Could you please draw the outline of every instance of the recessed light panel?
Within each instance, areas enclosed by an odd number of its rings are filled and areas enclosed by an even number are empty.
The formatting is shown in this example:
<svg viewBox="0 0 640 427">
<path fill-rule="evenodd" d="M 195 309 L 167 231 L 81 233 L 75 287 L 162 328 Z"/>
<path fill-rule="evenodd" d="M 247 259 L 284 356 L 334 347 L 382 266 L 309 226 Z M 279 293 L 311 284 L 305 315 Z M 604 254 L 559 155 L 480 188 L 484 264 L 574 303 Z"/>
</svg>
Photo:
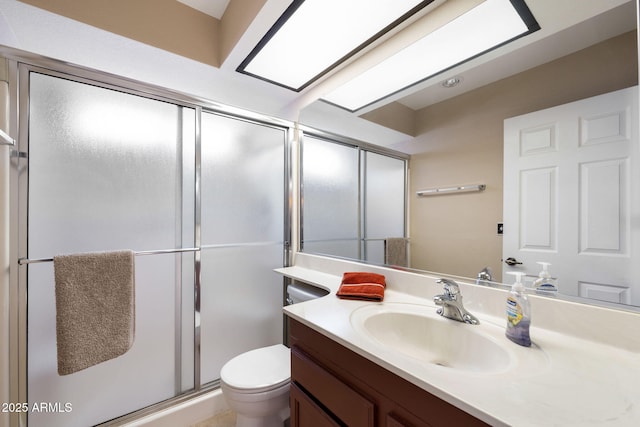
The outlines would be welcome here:
<svg viewBox="0 0 640 427">
<path fill-rule="evenodd" d="M 487 0 L 479 5 L 359 75 L 322 97 L 322 99 L 351 111 L 355 111 L 449 69 L 516 38 L 537 30 L 539 27 L 523 0 Z"/>
<path fill-rule="evenodd" d="M 292 4 L 249 56 L 239 67 L 239 71 L 297 91 L 302 89 L 407 18 L 434 1 L 404 0 L 294 0 Z"/>
</svg>

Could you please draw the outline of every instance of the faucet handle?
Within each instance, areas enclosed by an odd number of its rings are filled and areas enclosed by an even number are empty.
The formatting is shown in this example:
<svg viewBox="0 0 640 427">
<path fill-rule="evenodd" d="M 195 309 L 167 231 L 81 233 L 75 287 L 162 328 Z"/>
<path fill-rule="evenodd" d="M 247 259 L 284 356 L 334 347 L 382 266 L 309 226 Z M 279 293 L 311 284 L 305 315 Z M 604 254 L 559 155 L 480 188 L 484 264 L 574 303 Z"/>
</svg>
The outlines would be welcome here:
<svg viewBox="0 0 640 427">
<path fill-rule="evenodd" d="M 454 281 L 449 279 L 441 278 L 437 280 L 437 283 L 442 283 L 444 286 L 444 290 L 445 294 L 449 297 L 455 298 L 456 296 L 460 294 L 459 287 L 459 285 Z"/>
</svg>

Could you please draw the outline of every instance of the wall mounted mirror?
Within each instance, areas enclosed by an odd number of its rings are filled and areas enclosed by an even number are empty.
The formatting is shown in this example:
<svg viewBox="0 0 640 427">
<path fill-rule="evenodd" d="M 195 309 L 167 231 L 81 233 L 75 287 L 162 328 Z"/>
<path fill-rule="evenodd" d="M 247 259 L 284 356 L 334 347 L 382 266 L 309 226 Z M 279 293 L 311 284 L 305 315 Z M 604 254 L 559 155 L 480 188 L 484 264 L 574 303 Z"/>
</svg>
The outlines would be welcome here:
<svg viewBox="0 0 640 427">
<path fill-rule="evenodd" d="M 497 282 L 509 282 L 509 278 L 502 278 L 503 260 L 511 255 L 502 253 L 503 235 L 497 234 L 498 224 L 503 223 L 503 206 L 513 201 L 504 200 L 503 163 L 504 119 L 635 86 L 638 82 L 638 58 L 636 1 L 608 0 L 597 5 L 585 4 L 580 11 L 565 10 L 556 2 L 530 0 L 526 1 L 542 28 L 540 34 L 527 36 L 517 42 L 518 46 L 504 47 L 487 54 L 491 57 L 479 64 L 466 64 L 437 77 L 431 85 L 414 94 L 400 94 L 394 101 L 357 115 L 362 118 L 386 125 L 411 135 L 405 142 L 395 143 L 390 148 L 410 154 L 409 207 L 410 267 L 418 270 L 473 279 L 485 267 L 490 267 Z M 415 193 L 422 189 L 484 183 L 486 190 L 479 192 L 420 198 Z M 439 83 L 450 76 L 459 76 L 461 81 L 447 96 Z M 582 299 L 572 290 L 567 297 L 587 303 L 602 304 L 599 299 Z M 393 121 L 391 111 L 401 113 L 402 119 Z M 558 227 L 571 227 L 575 224 L 558 223 Z M 526 42 L 527 37 L 538 37 L 534 42 Z M 504 223 L 504 232 L 509 233 L 509 224 Z M 632 254 L 632 263 L 637 263 L 637 254 Z M 541 34 L 553 27 L 549 34 Z M 543 253 L 538 261 L 545 261 Z M 412 126 L 403 126 L 409 120 Z"/>
</svg>

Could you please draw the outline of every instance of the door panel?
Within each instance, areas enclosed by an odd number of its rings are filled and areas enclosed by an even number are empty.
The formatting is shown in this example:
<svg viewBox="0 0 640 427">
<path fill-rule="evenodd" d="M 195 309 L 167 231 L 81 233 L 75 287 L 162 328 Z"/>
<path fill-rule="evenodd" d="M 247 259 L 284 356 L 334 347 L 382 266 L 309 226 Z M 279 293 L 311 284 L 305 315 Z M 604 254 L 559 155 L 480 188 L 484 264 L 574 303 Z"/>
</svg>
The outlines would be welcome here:
<svg viewBox="0 0 640 427">
<path fill-rule="evenodd" d="M 632 257 L 640 249 L 639 226 L 632 223 L 632 218 L 640 213 L 640 173 L 638 169 L 638 130 L 637 87 L 634 87 L 505 120 L 504 173 L 504 233 L 503 258 L 513 257 L 524 264 L 515 266 L 504 265 L 504 272 L 516 270 L 526 272 L 529 284 L 535 279 L 541 268 L 536 261 L 551 262 L 551 275 L 557 277 L 560 293 L 628 304 L 640 305 L 640 267 L 634 264 Z"/>
<path fill-rule="evenodd" d="M 201 231 L 202 235 L 201 308 L 201 383 L 205 384 L 219 379 L 222 366 L 233 357 L 248 350 L 282 342 L 282 279 L 271 271 L 283 265 L 283 253 L 285 190 L 284 182 L 286 130 L 213 113 L 205 112 L 202 116 L 202 128 Z"/>
<path fill-rule="evenodd" d="M 175 105 L 37 73 L 30 73 L 28 180 L 28 258 L 48 258 L 60 254 L 129 249 L 141 251 L 193 246 L 193 233 L 183 234 L 183 226 L 193 229 L 190 212 L 182 208 L 194 205 L 192 193 L 182 194 L 183 180 L 193 182 L 194 160 L 192 149 L 183 149 L 183 136 L 180 123 L 193 129 L 195 125 L 193 110 L 186 111 Z M 176 378 L 179 329 L 176 324 L 177 298 L 182 255 L 164 254 L 136 258 L 135 272 L 136 290 L 136 320 L 134 345 L 124 355 L 67 376 L 57 375 L 56 322 L 53 263 L 28 264 L 28 334 L 27 377 L 29 402 L 59 402 L 72 404 L 71 411 L 32 411 L 28 416 L 29 426 L 66 427 L 94 425 L 175 396 L 177 388 Z M 194 146 L 193 139 L 184 144 Z M 184 284 L 192 287 L 193 281 Z"/>
</svg>

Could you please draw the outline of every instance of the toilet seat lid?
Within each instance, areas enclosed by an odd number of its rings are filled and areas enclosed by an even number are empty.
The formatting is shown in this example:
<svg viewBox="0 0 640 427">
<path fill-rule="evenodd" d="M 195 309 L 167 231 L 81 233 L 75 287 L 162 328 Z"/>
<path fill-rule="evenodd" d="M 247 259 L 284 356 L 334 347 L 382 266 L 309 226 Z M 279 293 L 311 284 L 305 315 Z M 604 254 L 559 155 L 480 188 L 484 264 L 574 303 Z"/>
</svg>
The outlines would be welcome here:
<svg viewBox="0 0 640 427">
<path fill-rule="evenodd" d="M 290 350 L 285 346 L 281 344 L 255 349 L 239 355 L 233 358 L 224 365 L 221 370 L 221 380 L 228 386 L 240 391 L 245 390 L 255 392 L 264 391 L 272 389 L 290 381 Z"/>
</svg>

